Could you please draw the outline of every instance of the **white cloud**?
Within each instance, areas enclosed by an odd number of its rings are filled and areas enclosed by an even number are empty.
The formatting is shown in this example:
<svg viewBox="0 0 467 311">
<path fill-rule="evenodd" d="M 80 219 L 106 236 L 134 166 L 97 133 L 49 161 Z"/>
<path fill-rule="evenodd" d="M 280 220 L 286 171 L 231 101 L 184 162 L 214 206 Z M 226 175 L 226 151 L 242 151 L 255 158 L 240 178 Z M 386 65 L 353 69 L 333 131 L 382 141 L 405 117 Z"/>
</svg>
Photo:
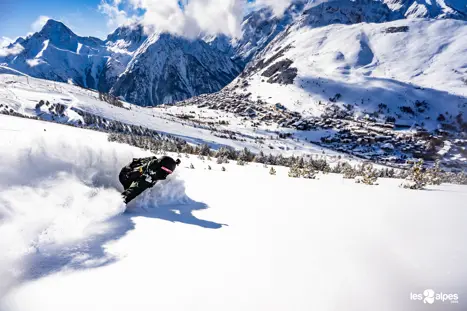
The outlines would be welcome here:
<svg viewBox="0 0 467 311">
<path fill-rule="evenodd" d="M 145 27 L 147 32 L 168 32 L 174 34 L 191 38 L 197 37 L 201 33 L 210 35 L 219 34 L 223 34 L 237 38 L 241 36 L 241 23 L 245 13 L 251 5 L 247 0 L 113 0 L 110 2 L 103 0 L 99 6 L 99 10 L 108 16 L 108 24 L 115 27 L 124 24 L 128 24 L 135 21 L 141 21 Z M 281 15 L 292 0 L 257 0 L 257 4 L 263 6 L 270 6 L 277 15 Z M 141 17 L 134 13 L 137 9 L 141 9 L 144 13 Z"/>
<path fill-rule="evenodd" d="M 132 0 L 133 7 L 144 9 L 145 13 L 142 20 L 143 23 L 149 31 L 156 31 L 167 32 L 192 38 L 198 36 L 201 32 L 209 34 L 223 33 L 235 37 L 241 35 L 241 19 L 243 15 L 243 10 L 244 0 L 196 0 L 184 1 L 184 7 L 180 8 L 178 0 Z"/>
<path fill-rule="evenodd" d="M 107 2 L 103 0 L 99 6 L 98 5 L 98 10 L 102 13 L 106 15 L 108 19 L 107 23 L 108 27 L 113 28 L 123 25 L 130 24 L 138 19 L 136 16 L 130 16 L 123 10 L 119 10 L 119 6 L 122 0 L 114 0 L 112 4 Z"/>
<path fill-rule="evenodd" d="M 20 53 L 24 50 L 23 46 L 19 44 L 15 44 L 10 48 L 5 48 L 7 47 L 1 48 L 0 49 L 0 57 L 3 57 L 12 55 L 16 55 Z"/>
<path fill-rule="evenodd" d="M 7 37 L 0 37 L 0 48 L 1 48 L 5 47 L 14 42 L 13 40 Z"/>
<path fill-rule="evenodd" d="M 40 31 L 50 18 L 47 16 L 39 16 L 36 20 L 31 26 L 31 29 L 35 32 L 36 32 Z"/>
<path fill-rule="evenodd" d="M 256 5 L 261 6 L 266 6 L 271 7 L 275 15 L 280 16 L 282 16 L 286 8 L 290 5 L 291 1 L 292 0 L 256 0 Z"/>
</svg>

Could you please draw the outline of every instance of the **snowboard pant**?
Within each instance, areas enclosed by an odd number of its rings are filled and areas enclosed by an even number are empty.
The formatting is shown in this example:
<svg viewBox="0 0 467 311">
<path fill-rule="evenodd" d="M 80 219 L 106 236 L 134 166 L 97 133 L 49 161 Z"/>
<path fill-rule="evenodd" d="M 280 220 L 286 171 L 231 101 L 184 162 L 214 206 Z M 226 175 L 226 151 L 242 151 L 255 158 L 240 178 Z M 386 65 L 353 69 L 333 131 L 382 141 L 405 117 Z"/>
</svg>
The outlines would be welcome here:
<svg viewBox="0 0 467 311">
<path fill-rule="evenodd" d="M 126 190 L 131 186 L 131 185 L 133 181 L 128 178 L 128 177 L 123 170 L 122 171 L 119 175 L 119 180 L 122 185 L 123 185 L 125 191 Z"/>
<path fill-rule="evenodd" d="M 143 179 L 138 179 L 140 180 L 133 181 L 125 190 L 122 194 L 125 203 L 129 203 L 131 201 L 147 189 L 152 187 L 155 185 L 151 183 L 149 183 Z"/>
</svg>

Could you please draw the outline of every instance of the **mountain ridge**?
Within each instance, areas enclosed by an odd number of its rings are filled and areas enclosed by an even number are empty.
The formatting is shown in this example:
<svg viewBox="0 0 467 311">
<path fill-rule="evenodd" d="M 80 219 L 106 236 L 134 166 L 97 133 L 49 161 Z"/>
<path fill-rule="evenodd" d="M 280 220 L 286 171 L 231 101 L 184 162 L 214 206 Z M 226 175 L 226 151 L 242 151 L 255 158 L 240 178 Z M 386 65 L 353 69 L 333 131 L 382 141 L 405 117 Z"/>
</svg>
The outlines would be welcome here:
<svg viewBox="0 0 467 311">
<path fill-rule="evenodd" d="M 5 56 L 0 56 L 0 63 L 13 69 L 18 70 L 34 77 L 61 82 L 71 82 L 80 86 L 114 94 L 128 96 L 136 103 L 143 106 L 149 106 L 181 100 L 207 92 L 216 92 L 233 80 L 242 69 L 229 58 L 199 39 L 193 40 L 171 36 L 167 34 L 155 34 L 151 36 L 145 34 L 141 25 L 133 25 L 120 27 L 107 37 L 105 41 L 91 37 L 80 37 L 64 24 L 50 19 L 39 32 L 25 38 L 19 38 L 9 46 Z M 164 50 L 167 57 L 165 67 L 170 68 L 160 74 L 151 69 L 153 63 L 147 63 L 146 66 L 134 65 L 146 58 L 156 59 L 148 54 L 148 46 L 151 51 L 151 45 L 159 46 L 162 44 L 171 46 L 175 51 Z M 170 65 L 177 62 L 170 55 L 184 60 L 195 67 L 192 75 L 189 79 L 186 74 L 186 68 Z M 128 81 L 140 85 L 148 96 L 133 95 L 134 91 L 126 85 Z M 135 77 L 131 73 L 137 69 L 140 75 Z M 149 81 L 153 81 L 152 85 L 142 87 Z M 194 74 L 203 79 L 194 78 Z M 175 83 L 180 87 L 171 87 Z M 160 38 L 164 42 L 157 42 Z M 134 81 L 143 78 L 140 82 Z M 173 77 L 183 77 L 178 79 Z"/>
<path fill-rule="evenodd" d="M 409 0 L 334 0 L 321 3 L 307 0 L 294 0 L 281 16 L 276 16 L 270 8 L 264 8 L 251 12 L 245 16 L 242 26 L 243 37 L 234 40 L 224 35 L 202 36 L 195 40 L 190 40 L 163 34 L 146 34 L 141 23 L 119 27 L 104 40 L 92 37 L 80 37 L 60 21 L 49 20 L 42 30 L 25 38 L 19 38 L 5 49 L 0 50 L 0 64 L 36 77 L 63 82 L 70 82 L 88 88 L 111 93 L 142 106 L 151 106 L 179 101 L 202 94 L 217 92 L 231 82 L 246 68 L 241 76 L 245 76 L 254 64 L 254 59 L 268 51 L 270 47 L 293 31 L 298 31 L 302 27 L 321 27 L 331 24 L 379 23 L 421 17 L 433 19 L 456 19 L 467 20 L 467 8 L 462 7 L 462 1 L 452 0 L 437 0 L 432 2 Z M 157 51 L 166 62 L 162 65 L 150 51 Z M 162 43 L 168 44 L 175 49 L 171 51 L 161 47 Z M 161 43 L 153 38 L 162 39 Z"/>
</svg>

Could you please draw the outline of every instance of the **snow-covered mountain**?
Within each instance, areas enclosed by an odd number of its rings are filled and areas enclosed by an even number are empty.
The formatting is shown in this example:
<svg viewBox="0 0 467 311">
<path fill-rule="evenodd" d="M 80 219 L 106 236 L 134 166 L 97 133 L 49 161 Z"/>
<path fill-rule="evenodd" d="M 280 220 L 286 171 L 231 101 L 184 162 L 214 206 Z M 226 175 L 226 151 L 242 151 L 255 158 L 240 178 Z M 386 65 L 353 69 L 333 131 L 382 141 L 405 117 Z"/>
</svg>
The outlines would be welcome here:
<svg viewBox="0 0 467 311">
<path fill-rule="evenodd" d="M 25 38 L 20 38 L 15 42 L 0 50 L 0 63 L 35 77 L 64 82 L 68 82 L 105 92 L 111 92 L 139 105 L 154 105 L 178 101 L 200 94 L 216 92 L 233 80 L 246 65 L 251 68 L 249 62 L 264 51 L 271 42 L 275 40 L 275 46 L 286 36 L 292 35 L 302 27 L 319 27 L 336 24 L 378 23 L 413 17 L 446 18 L 466 19 L 467 9 L 463 1 L 449 0 L 425 1 L 403 0 L 383 0 L 379 1 L 365 0 L 336 0 L 328 1 L 294 0 L 282 16 L 276 16 L 270 8 L 262 8 L 246 15 L 242 24 L 242 37 L 234 40 L 223 35 L 204 37 L 198 40 L 188 40 L 166 34 L 145 35 L 142 25 L 121 26 L 104 41 L 96 38 L 78 36 L 62 23 L 50 19 L 41 31 Z"/>
<path fill-rule="evenodd" d="M 465 0 L 399 1 L 337 0 L 319 4 L 308 1 L 296 2 L 279 18 L 266 9 L 250 13 L 243 24 L 244 38 L 236 42 L 220 35 L 191 41 L 164 34 L 146 35 L 138 24 L 119 28 L 105 40 L 77 36 L 63 24 L 50 20 L 41 32 L 0 48 L 0 311 L 166 310 L 171 311 L 342 310 L 427 311 L 422 293 L 432 287 L 438 296 L 431 310 L 465 310 L 466 251 L 464 245 L 467 185 L 428 185 L 425 191 L 402 188 L 398 179 L 379 178 L 375 187 L 353 181 L 335 173 L 320 172 L 316 179 L 289 178 L 284 157 L 299 165 L 299 158 L 327 163 L 333 168 L 370 161 L 396 168 L 407 167 L 413 158 L 422 158 L 429 165 L 440 159 L 445 170 L 465 171 L 467 165 L 467 23 L 461 15 L 432 9 L 445 4 L 461 13 Z M 160 149 L 183 152 L 167 154 L 182 159 L 174 173 L 125 206 L 121 199 L 120 169 L 136 157 L 158 156 Z M 205 145 L 214 150 L 253 152 L 258 163 L 226 162 L 184 152 L 195 145 Z M 188 98 L 201 93 L 212 93 L 193 97 L 176 104 L 140 107 Z M 132 103 L 98 92 L 92 88 L 122 96 Z M 240 74 L 237 60 L 247 68 Z"/>
<path fill-rule="evenodd" d="M 303 19 L 306 15 L 304 22 L 315 27 L 338 23 L 351 24 L 365 22 L 382 22 L 408 18 L 425 18 L 442 19 L 449 18 L 454 19 L 467 20 L 467 3 L 463 0 L 380 0 L 332 0 L 328 1 L 312 0 L 294 0 L 281 16 L 277 16 L 271 8 L 264 8 L 251 12 L 245 16 L 242 26 L 242 37 L 238 39 L 232 39 L 223 35 L 207 37 L 203 39 L 214 47 L 230 55 L 235 59 L 247 64 L 256 54 L 260 52 L 281 32 L 298 19 Z"/>
<path fill-rule="evenodd" d="M 271 104 L 279 103 L 292 110 L 311 116 L 321 116 L 329 106 L 338 106 L 352 115 L 374 115 L 382 120 L 393 119 L 408 124 L 424 124 L 432 129 L 438 127 L 439 119 L 454 118 L 467 112 L 465 105 L 467 101 L 466 80 L 467 22 L 459 20 L 447 19 L 434 20 L 406 19 L 382 23 L 392 19 L 394 15 L 384 4 L 368 1 L 334 1 L 325 3 L 307 10 L 281 33 L 251 61 L 242 73 L 227 89 L 254 98 L 260 98 Z"/>
<path fill-rule="evenodd" d="M 381 0 L 388 5 L 390 9 L 403 15 L 408 18 L 450 18 L 467 20 L 467 2 L 463 0 Z"/>
<path fill-rule="evenodd" d="M 302 0 L 298 0 L 293 2 L 284 13 L 281 17 L 276 16 L 270 8 L 264 8 L 251 12 L 245 16 L 242 25 L 242 37 L 234 40 L 223 35 L 203 38 L 205 41 L 212 46 L 228 54 L 245 65 L 270 42 L 302 13 L 306 6 L 306 1 Z"/>
<path fill-rule="evenodd" d="M 100 78 L 100 74 L 110 53 L 106 50 L 104 42 L 99 39 L 90 37 L 80 37 L 75 34 L 67 27 L 62 23 L 50 19 L 45 25 L 42 30 L 24 39 L 20 38 L 14 43 L 10 45 L 10 48 L 19 47 L 18 53 L 12 53 L 0 59 L 0 63 L 5 63 L 10 67 L 33 76 L 46 79 L 63 82 L 72 81 L 76 84 L 91 88 L 98 88 L 98 82 Z"/>
<path fill-rule="evenodd" d="M 70 82 L 85 87 L 126 96 L 135 103 L 145 106 L 172 102 L 208 92 L 216 92 L 234 79 L 242 69 L 223 53 L 200 40 L 193 41 L 164 34 L 155 34 L 149 37 L 144 33 L 142 25 L 121 26 L 104 41 L 96 38 L 78 36 L 62 23 L 50 19 L 41 31 L 26 38 L 21 38 L 0 51 L 0 63 L 14 69 L 35 77 L 62 82 Z"/>
<path fill-rule="evenodd" d="M 123 96 L 126 100 L 139 105 L 146 106 L 164 103 L 171 103 L 192 97 L 199 94 L 216 92 L 233 80 L 240 72 L 241 68 L 232 61 L 229 56 L 223 54 L 210 46 L 202 40 L 189 40 L 167 34 L 153 34 L 139 47 L 123 74 L 118 78 L 111 91 L 115 95 Z"/>
<path fill-rule="evenodd" d="M 126 69 L 135 54 L 136 50 L 140 47 L 147 38 L 142 26 L 137 24 L 134 24 L 129 26 L 123 26 L 118 28 L 106 38 L 106 48 L 111 53 L 111 57 L 108 58 L 100 76 L 99 84 L 97 89 L 108 93 L 115 84 L 118 78 Z"/>
<path fill-rule="evenodd" d="M 354 1 L 336 0 L 307 7 L 248 63 L 241 75 L 219 93 L 192 99 L 180 104 L 237 112 L 252 119 L 277 123 L 281 125 L 304 130 L 333 130 L 332 134 L 321 140 L 323 144 L 332 148 L 358 153 L 364 150 L 365 155 L 387 158 L 389 154 L 399 157 L 408 150 L 406 144 L 408 138 L 400 136 L 400 129 L 409 129 L 414 135 L 412 139 L 422 146 L 423 151 L 413 153 L 419 157 L 434 157 L 433 143 L 441 136 L 464 140 L 467 132 L 467 57 L 467 21 L 440 17 L 427 19 L 403 18 L 402 14 L 392 11 L 385 3 L 365 0 Z M 420 136 L 431 137 L 426 141 L 421 143 Z"/>
</svg>

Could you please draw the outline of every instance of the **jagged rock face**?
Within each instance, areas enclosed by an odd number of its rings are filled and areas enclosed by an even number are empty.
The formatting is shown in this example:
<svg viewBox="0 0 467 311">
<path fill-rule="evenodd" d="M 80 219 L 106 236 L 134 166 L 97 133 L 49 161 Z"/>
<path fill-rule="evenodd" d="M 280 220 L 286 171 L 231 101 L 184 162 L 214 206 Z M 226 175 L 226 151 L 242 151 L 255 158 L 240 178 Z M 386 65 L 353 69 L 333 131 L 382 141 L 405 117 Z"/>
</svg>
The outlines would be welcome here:
<svg viewBox="0 0 467 311">
<path fill-rule="evenodd" d="M 244 19 L 242 25 L 242 37 L 237 40 L 230 39 L 224 35 L 220 35 L 204 39 L 207 43 L 232 57 L 238 63 L 245 65 L 258 53 L 264 48 L 281 32 L 301 14 L 306 6 L 306 0 L 295 0 L 288 8 L 281 17 L 277 17 L 270 8 L 264 8 L 247 14 Z"/>
<path fill-rule="evenodd" d="M 35 77 L 64 82 L 70 81 L 81 86 L 108 92 L 116 82 L 119 75 L 124 72 L 134 53 L 147 38 L 140 25 L 120 27 L 104 41 L 97 38 L 78 36 L 62 23 L 50 19 L 41 31 L 25 39 L 21 38 L 16 41 L 25 49 L 18 55 L 13 55 L 5 59 L 8 66 Z"/>
<path fill-rule="evenodd" d="M 371 0 L 358 0 L 354 1 L 342 0 L 337 0 L 333 1 L 325 2 L 319 5 L 306 8 L 298 21 L 299 26 L 314 26 L 312 27 L 324 26 L 334 24 L 355 24 L 364 22 L 369 23 L 379 23 L 397 19 L 403 17 L 398 14 L 391 11 L 387 5 L 383 3 Z"/>
<path fill-rule="evenodd" d="M 350 0 L 328 1 L 319 5 L 314 5 L 316 1 L 300 0 L 295 0 L 280 18 L 274 15 L 271 9 L 266 8 L 249 13 L 245 18 L 242 24 L 242 38 L 236 41 L 223 35 L 204 39 L 207 43 L 218 49 L 246 65 L 251 60 L 269 44 L 275 37 L 298 19 L 302 19 L 303 23 L 314 27 L 340 23 L 345 24 L 353 24 L 363 22 L 381 22 L 406 18 L 451 18 L 467 20 L 467 2 L 463 0 L 363 0 L 352 1 Z"/>
<path fill-rule="evenodd" d="M 109 92 L 111 88 L 115 85 L 119 76 L 123 73 L 135 54 L 135 52 L 143 43 L 148 37 L 144 32 L 143 26 L 136 24 L 136 25 L 124 26 L 118 28 L 111 34 L 107 38 L 106 43 L 106 47 L 111 53 L 111 57 L 109 57 L 99 77 L 99 81 L 98 90 L 105 92 Z"/>
<path fill-rule="evenodd" d="M 106 42 L 108 46 L 117 48 L 124 49 L 129 52 L 133 52 L 137 50 L 141 45 L 148 37 L 144 32 L 143 26 L 139 24 L 134 25 L 126 26 L 117 28 L 112 34 L 108 35 Z"/>
<path fill-rule="evenodd" d="M 58 48 L 74 52 L 78 51 L 80 43 L 82 46 L 79 50 L 80 53 L 84 53 L 95 52 L 101 49 L 105 42 L 97 38 L 89 37 L 80 37 L 75 34 L 67 27 L 63 23 L 52 20 L 49 20 L 45 25 L 41 31 L 37 35 L 37 37 L 41 37 L 47 40 L 49 40 L 49 44 L 51 44 Z M 85 48 L 83 51 L 83 47 Z"/>
<path fill-rule="evenodd" d="M 229 57 L 218 52 L 203 41 L 199 40 L 191 41 L 166 34 L 155 34 L 145 42 L 136 53 L 125 72 L 118 79 L 111 92 L 118 96 L 122 96 L 128 101 L 144 106 L 148 106 L 179 101 L 199 94 L 216 92 L 233 80 L 239 74 L 240 68 Z"/>
<path fill-rule="evenodd" d="M 165 34 L 157 34 L 148 38 L 141 25 L 134 25 L 121 27 L 107 37 L 106 41 L 90 37 L 79 37 L 63 24 L 57 21 L 49 20 L 41 31 L 25 39 L 17 40 L 16 44 L 20 44 L 23 49 L 21 53 L 0 58 L 0 62 L 12 68 L 35 77 L 64 82 L 70 81 L 81 86 L 124 96 L 128 101 L 145 106 L 169 103 L 196 95 L 218 91 L 230 82 L 239 74 L 241 67 L 237 65 L 226 55 L 200 40 L 190 41 Z"/>
<path fill-rule="evenodd" d="M 79 85 L 92 88 L 97 88 L 97 82 L 101 71 L 106 61 L 107 54 L 105 50 L 104 42 L 98 38 L 78 36 L 63 24 L 53 20 L 49 20 L 40 32 L 36 33 L 26 39 L 20 38 L 14 44 L 20 44 L 24 48 L 20 54 L 7 56 L 3 61 L 10 67 L 36 77 L 48 79 L 62 82 L 66 82 L 70 80 Z"/>
<path fill-rule="evenodd" d="M 467 20 L 467 2 L 464 0 L 380 0 L 388 5 L 390 9 L 401 14 L 407 18 L 450 18 Z"/>
<path fill-rule="evenodd" d="M 205 41 L 212 46 L 226 53 L 234 59 L 241 62 L 246 65 L 270 43 L 279 35 L 283 33 L 290 25 L 295 24 L 299 21 L 303 26 L 311 26 L 315 27 L 338 23 L 343 24 L 353 24 L 363 22 L 382 22 L 402 18 L 404 17 L 398 12 L 394 12 L 385 4 L 381 2 L 370 0 L 359 0 L 355 1 L 345 0 L 329 1 L 316 6 L 313 1 L 301 0 L 295 0 L 287 9 L 282 16 L 278 17 L 269 8 L 265 8 L 249 13 L 245 18 L 242 24 L 242 37 L 238 40 L 234 40 L 222 35 L 212 38 L 205 38 Z"/>
</svg>

